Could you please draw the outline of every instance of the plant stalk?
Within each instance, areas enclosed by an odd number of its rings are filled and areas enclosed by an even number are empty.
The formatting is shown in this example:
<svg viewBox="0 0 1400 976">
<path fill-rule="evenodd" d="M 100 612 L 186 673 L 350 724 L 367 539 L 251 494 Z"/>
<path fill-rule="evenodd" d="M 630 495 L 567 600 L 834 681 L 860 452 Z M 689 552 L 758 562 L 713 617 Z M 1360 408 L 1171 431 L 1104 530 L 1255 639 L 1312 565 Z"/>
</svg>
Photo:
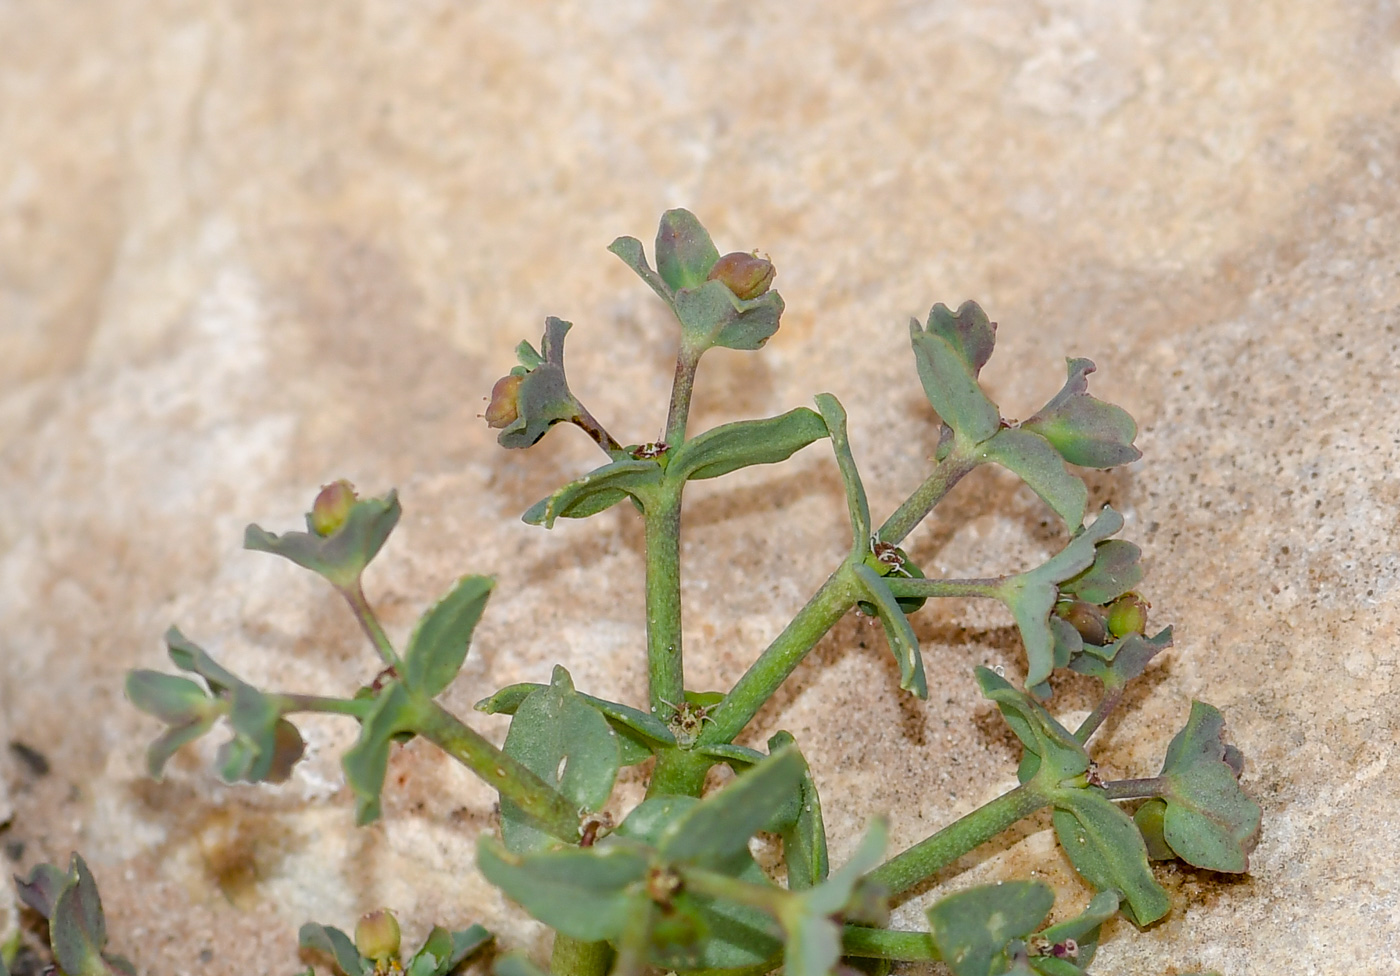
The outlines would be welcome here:
<svg viewBox="0 0 1400 976">
<path fill-rule="evenodd" d="M 365 597 L 360 579 L 357 577 L 353 586 L 340 589 L 365 633 L 387 666 L 396 670 L 401 663 L 387 635 L 380 624 L 372 608 Z"/>
<path fill-rule="evenodd" d="M 359 718 L 365 716 L 372 709 L 374 702 L 369 699 L 344 699 L 332 697 L 289 693 L 276 696 L 287 706 L 284 711 L 313 712 L 347 715 Z"/>
<path fill-rule="evenodd" d="M 842 950 L 845 955 L 866 958 L 873 958 L 897 961 L 940 961 L 941 957 L 927 932 L 891 930 L 846 924 L 842 932 Z"/>
<path fill-rule="evenodd" d="M 1085 719 L 1074 733 L 1075 739 L 1082 745 L 1087 743 L 1089 739 L 1102 724 L 1120 701 L 1124 693 L 1124 687 L 1106 688 L 1103 696 L 1093 711 Z"/>
<path fill-rule="evenodd" d="M 1106 783 L 1102 788 L 1107 799 L 1114 801 L 1159 797 L 1166 787 L 1162 777 L 1147 778 L 1122 780 Z"/>
<path fill-rule="evenodd" d="M 712 722 L 706 724 L 699 737 L 701 743 L 708 744 L 732 742 L 816 643 L 838 622 L 855 602 L 857 586 L 850 578 L 848 566 L 844 562 L 764 651 L 710 714 Z"/>
<path fill-rule="evenodd" d="M 892 574 L 882 578 L 895 598 L 912 597 L 947 598 L 952 597 L 967 597 L 1001 599 L 1000 588 L 1006 578 L 950 579 L 937 579 L 905 577 Z"/>
<path fill-rule="evenodd" d="M 680 586 L 680 550 L 681 486 L 671 488 L 664 486 L 656 495 L 656 502 L 645 511 L 646 596 L 649 690 L 651 712 L 665 719 L 684 703 Z"/>
<path fill-rule="evenodd" d="M 574 402 L 578 409 L 578 415 L 574 417 L 572 422 L 586 432 L 611 459 L 613 453 L 622 450 L 621 446 L 613 437 L 593 416 L 582 403 L 575 398 Z"/>
<path fill-rule="evenodd" d="M 703 349 L 693 349 L 683 338 L 678 353 L 665 433 L 663 439 L 665 443 L 674 448 L 684 442 L 694 385 L 695 376 Z"/>
<path fill-rule="evenodd" d="M 925 480 L 885 522 L 878 531 L 879 540 L 897 545 L 917 526 L 963 477 L 979 465 L 979 459 L 955 446 L 952 452 L 939 463 Z"/>
<path fill-rule="evenodd" d="M 552 953 L 550 970 L 553 976 L 607 976 L 613 957 L 613 951 L 606 941 L 586 942 L 575 939 L 560 933 L 556 933 Z"/>
<path fill-rule="evenodd" d="M 964 855 L 1048 804 L 1050 800 L 1026 783 L 989 802 L 889 860 L 872 871 L 869 878 L 887 889 L 892 896 L 904 892 L 930 877 Z"/>
<path fill-rule="evenodd" d="M 518 761 L 505 753 L 436 702 L 427 701 L 417 708 L 414 730 L 474 772 L 505 799 L 514 803 L 552 835 L 571 844 L 579 841 L 579 813 L 574 804 Z"/>
<path fill-rule="evenodd" d="M 649 780 L 646 793 L 648 797 L 665 794 L 684 795 L 699 797 L 702 793 L 707 773 L 715 761 L 701 754 L 676 748 L 668 748 L 656 753 L 657 760 Z"/>
</svg>

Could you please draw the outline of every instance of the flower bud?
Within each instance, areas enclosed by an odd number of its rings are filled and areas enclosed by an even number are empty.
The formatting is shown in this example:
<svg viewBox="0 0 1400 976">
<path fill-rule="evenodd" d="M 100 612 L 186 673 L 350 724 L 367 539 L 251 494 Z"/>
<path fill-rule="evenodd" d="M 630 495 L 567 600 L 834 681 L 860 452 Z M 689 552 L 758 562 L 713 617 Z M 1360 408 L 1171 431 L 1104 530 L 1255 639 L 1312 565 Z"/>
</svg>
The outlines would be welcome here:
<svg viewBox="0 0 1400 976">
<path fill-rule="evenodd" d="M 352 484 L 343 478 L 323 487 L 314 502 L 309 518 L 310 527 L 315 534 L 324 537 L 330 536 L 344 524 L 358 499 Z"/>
<path fill-rule="evenodd" d="M 1120 596 L 1108 607 L 1107 626 L 1113 637 L 1120 638 L 1130 634 L 1143 634 L 1147 624 L 1147 611 L 1150 606 L 1140 595 L 1134 592 L 1129 592 Z"/>
<path fill-rule="evenodd" d="M 489 427 L 498 429 L 506 427 L 515 422 L 519 415 L 519 390 L 524 378 L 522 374 L 510 373 L 498 380 L 493 387 L 490 402 L 484 415 Z"/>
<path fill-rule="evenodd" d="M 708 279 L 721 281 L 740 299 L 749 301 L 767 292 L 776 273 L 771 261 L 758 257 L 756 253 L 732 252 L 719 258 L 708 274 Z"/>
<path fill-rule="evenodd" d="M 360 955 L 377 963 L 382 963 L 398 957 L 401 941 L 400 927 L 392 913 L 386 910 L 378 910 L 363 915 L 356 924 L 354 939 L 355 946 Z"/>
<path fill-rule="evenodd" d="M 1108 630 L 1105 613 L 1101 607 L 1079 600 L 1057 604 L 1054 613 L 1072 625 L 1079 633 L 1085 643 L 1103 647 L 1108 641 Z"/>
</svg>

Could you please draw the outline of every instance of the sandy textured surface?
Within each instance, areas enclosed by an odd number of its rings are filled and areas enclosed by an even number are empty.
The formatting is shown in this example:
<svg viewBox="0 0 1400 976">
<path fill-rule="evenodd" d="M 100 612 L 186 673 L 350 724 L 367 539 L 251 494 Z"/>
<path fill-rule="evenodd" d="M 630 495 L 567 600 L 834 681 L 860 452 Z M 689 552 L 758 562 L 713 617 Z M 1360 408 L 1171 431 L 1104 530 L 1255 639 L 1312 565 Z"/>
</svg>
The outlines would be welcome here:
<svg viewBox="0 0 1400 976">
<path fill-rule="evenodd" d="M 155 727 L 121 699 L 123 672 L 162 664 L 161 632 L 173 621 L 247 678 L 295 689 L 348 692 L 375 672 L 355 627 L 325 586 L 286 563 L 238 549 L 245 522 L 293 529 L 319 484 L 344 475 L 371 492 L 398 486 L 407 515 L 368 583 L 395 636 L 461 572 L 496 572 L 501 581 L 451 705 L 566 663 L 582 690 L 642 701 L 641 528 L 628 508 L 545 532 L 514 520 L 532 501 L 596 461 L 583 436 L 559 430 L 531 452 L 504 453 L 479 418 L 483 396 L 548 313 L 574 320 L 569 368 L 582 398 L 625 442 L 654 438 L 664 410 L 675 333 L 655 299 L 604 247 L 619 233 L 649 238 L 667 206 L 693 208 L 725 249 L 760 247 L 772 255 L 789 310 L 764 353 L 714 353 L 704 364 L 692 428 L 789 409 L 825 389 L 843 399 L 877 514 L 917 483 L 937 435 L 912 369 L 904 323 L 934 303 L 976 298 L 1002 326 L 985 382 L 1008 416 L 1025 417 L 1060 385 L 1066 354 L 1095 358 L 1094 390 L 1139 418 L 1143 461 L 1092 481 L 1094 503 L 1113 502 L 1146 552 L 1155 621 L 1175 624 L 1178 645 L 1150 674 L 1099 750 L 1109 775 L 1150 775 L 1194 696 L 1221 707 L 1267 818 L 1247 881 L 1162 869 L 1177 908 L 1149 932 L 1117 923 L 1096 972 L 1390 974 L 1400 968 L 1400 796 L 1395 784 L 1400 603 L 1394 537 L 1400 440 L 1400 10 L 1394 2 L 1022 0 L 760 4 L 413 2 L 0 2 L 0 731 L 46 756 L 48 774 L 7 750 L 0 767 L 14 814 L 1 837 L 16 869 L 81 848 L 103 885 L 115 945 L 151 974 L 284 974 L 298 969 L 295 928 L 307 918 L 344 925 L 379 904 L 398 908 L 412 938 L 433 921 L 490 924 L 505 944 L 543 949 L 543 931 L 504 902 L 471 867 L 472 837 L 491 822 L 493 795 L 420 744 L 394 758 L 383 824 L 355 832 L 336 762 L 350 729 L 307 722 L 311 754 L 285 789 L 220 786 L 202 746 L 180 754 L 162 785 L 144 778 L 141 751 Z M 838 862 L 873 811 L 893 814 L 893 844 L 904 846 L 1007 788 L 1017 753 L 971 682 L 974 664 L 1024 665 L 1010 617 L 979 604 L 941 603 L 917 618 L 933 692 L 926 704 L 903 697 L 882 640 L 852 616 L 836 628 L 749 733 L 793 730 L 817 768 Z M 828 451 L 816 445 L 784 466 L 694 486 L 685 555 L 688 670 L 695 688 L 731 683 L 845 551 L 844 505 Z M 978 471 L 912 539 L 913 555 L 940 573 L 1005 572 L 1044 558 L 1064 541 L 1042 505 L 1007 476 Z M 1040 871 L 1074 900 L 1083 896 L 1040 820 L 973 858 L 959 882 Z M 1068 684 L 1057 707 L 1089 708 L 1083 686 Z M 471 718 L 498 738 L 505 720 Z"/>
</svg>

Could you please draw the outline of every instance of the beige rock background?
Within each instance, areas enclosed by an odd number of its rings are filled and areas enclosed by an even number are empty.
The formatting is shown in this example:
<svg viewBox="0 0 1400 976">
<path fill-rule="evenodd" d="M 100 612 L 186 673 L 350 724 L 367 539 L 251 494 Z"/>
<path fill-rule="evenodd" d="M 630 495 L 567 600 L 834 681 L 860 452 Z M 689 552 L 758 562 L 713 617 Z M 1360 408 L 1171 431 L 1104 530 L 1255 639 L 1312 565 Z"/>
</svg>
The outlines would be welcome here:
<svg viewBox="0 0 1400 976">
<path fill-rule="evenodd" d="M 83 3 L 0 3 L 0 731 L 48 758 L 47 776 L 8 750 L 0 761 L 13 815 L 1 838 L 13 870 L 81 848 L 101 881 L 116 945 L 150 974 L 295 972 L 295 927 L 391 905 L 414 937 L 432 921 L 490 924 L 505 944 L 544 950 L 543 934 L 474 873 L 471 838 L 491 821 L 492 794 L 418 744 L 395 757 L 383 824 L 355 832 L 336 763 L 350 730 L 307 722 L 312 754 L 284 789 L 221 786 L 202 746 L 179 756 L 162 785 L 143 778 L 141 750 L 156 729 L 120 696 L 124 670 L 162 665 L 161 632 L 173 621 L 250 680 L 347 693 L 375 670 L 348 616 L 317 579 L 239 546 L 244 523 L 294 528 L 319 483 L 344 475 L 371 492 L 398 486 L 407 516 L 369 579 L 373 597 L 396 636 L 461 572 L 497 572 L 501 581 L 451 705 L 566 663 L 581 689 L 642 700 L 641 528 L 625 509 L 546 533 L 514 521 L 534 499 L 596 461 L 582 436 L 560 430 L 531 452 L 503 453 L 477 417 L 490 384 L 549 313 L 577 322 L 568 353 L 576 390 L 624 441 L 649 439 L 662 421 L 673 332 L 652 295 L 603 248 L 618 233 L 649 239 L 661 210 L 683 204 L 701 214 L 723 249 L 760 247 L 773 255 L 789 311 L 763 354 L 715 353 L 704 363 L 693 428 L 788 409 L 827 389 L 845 401 L 877 513 L 918 481 L 936 436 L 907 355 L 907 316 L 975 296 L 1001 324 L 999 350 L 983 377 L 1009 417 L 1026 416 L 1060 385 L 1064 355 L 1095 358 L 1094 392 L 1133 411 L 1145 460 L 1093 483 L 1095 502 L 1113 501 L 1146 551 L 1155 620 L 1176 624 L 1177 642 L 1099 749 L 1110 775 L 1149 775 L 1195 696 L 1223 709 L 1267 818 L 1247 881 L 1163 869 L 1179 907 L 1151 931 L 1116 925 L 1096 972 L 1390 973 L 1400 968 L 1397 755 L 1396 411 L 1400 404 L 1400 7 L 1391 1 L 1147 3 L 1136 0 L 953 0 L 674 5 L 646 2 Z M 852 617 L 836 628 L 750 733 L 792 729 L 817 767 L 839 861 L 872 811 L 890 811 L 900 848 L 992 797 L 1013 779 L 1015 750 L 971 683 L 976 663 L 1024 667 L 1010 618 L 982 605 L 940 604 L 918 618 L 934 694 L 926 705 L 901 696 L 883 644 Z M 688 667 L 694 687 L 727 686 L 821 580 L 844 548 L 844 510 L 829 454 L 817 445 L 785 466 L 694 487 L 685 557 Z M 913 539 L 914 555 L 940 572 L 1009 571 L 1054 552 L 1063 539 L 1035 498 L 1008 478 L 982 470 Z M 1073 900 L 1082 896 L 1042 820 L 974 856 L 948 884 L 1041 871 Z M 1057 708 L 1089 708 L 1085 686 L 1065 684 Z M 474 725 L 501 738 L 505 721 L 472 715 Z"/>
</svg>

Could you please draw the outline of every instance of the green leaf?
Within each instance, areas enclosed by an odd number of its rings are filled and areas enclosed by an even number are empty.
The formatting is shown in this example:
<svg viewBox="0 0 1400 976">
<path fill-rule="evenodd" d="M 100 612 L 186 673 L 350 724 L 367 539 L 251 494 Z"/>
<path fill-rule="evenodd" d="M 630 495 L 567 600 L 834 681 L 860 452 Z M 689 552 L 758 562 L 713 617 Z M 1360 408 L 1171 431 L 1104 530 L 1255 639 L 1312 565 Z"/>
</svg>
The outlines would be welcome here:
<svg viewBox="0 0 1400 976">
<path fill-rule="evenodd" d="M 1063 789 L 1055 793 L 1052 819 L 1059 842 L 1079 874 L 1099 891 L 1112 890 L 1118 892 L 1123 901 L 1120 911 L 1135 924 L 1145 926 L 1164 916 L 1171 908 L 1169 897 L 1153 878 L 1143 839 L 1130 817 L 1106 798 L 1101 789 L 1087 787 L 1080 789 Z"/>
<path fill-rule="evenodd" d="M 707 866 L 721 863 L 737 854 L 746 853 L 749 839 L 789 803 L 793 794 L 801 788 L 807 766 L 796 751 L 784 751 L 775 754 L 703 800 L 667 825 L 656 845 L 666 861 Z"/>
<path fill-rule="evenodd" d="M 919 376 L 927 398 L 941 419 L 965 442 L 978 445 L 996 433 L 1000 425 L 1000 415 L 996 406 L 980 388 L 977 378 L 994 345 L 995 328 L 975 302 L 965 302 L 955 315 L 941 303 L 933 306 L 926 327 L 911 319 L 910 334 Z"/>
<path fill-rule="evenodd" d="M 551 787 L 555 787 L 581 811 L 598 811 L 609 799 L 620 764 L 618 737 L 601 713 L 575 692 L 566 669 L 556 665 L 551 684 L 528 696 L 516 710 L 503 749 Z M 501 798 L 502 838 L 508 849 L 518 853 L 556 844 L 554 837 L 537 826 L 536 821 L 513 802 Z"/>
<path fill-rule="evenodd" d="M 573 323 L 551 316 L 546 319 L 540 354 L 523 342 L 518 352 L 522 365 L 513 369 L 512 373 L 523 377 L 515 396 L 516 417 L 499 430 L 498 443 L 507 448 L 527 448 L 539 441 L 553 424 L 572 421 L 581 415 L 581 407 L 569 388 L 564 367 L 564 340 Z"/>
<path fill-rule="evenodd" d="M 1248 869 L 1248 855 L 1259 830 L 1262 808 L 1241 789 L 1236 772 L 1227 761 L 1227 748 L 1223 742 L 1224 721 L 1220 711 L 1205 703 L 1194 701 L 1187 724 L 1169 745 L 1161 775 L 1166 784 L 1161 795 L 1166 804 L 1162 825 L 1163 839 L 1178 856 L 1195 867 L 1240 874 Z"/>
<path fill-rule="evenodd" d="M 1028 660 L 1027 686 L 1039 686 L 1051 675 L 1056 659 L 1056 638 L 1049 618 L 1059 595 L 1059 585 L 1092 565 L 1098 544 L 1123 526 L 1122 516 L 1106 506 L 1092 525 L 1078 531 L 1062 551 L 1037 568 L 1005 579 L 998 588 L 998 596 L 1012 612 L 1023 640 Z"/>
<path fill-rule="evenodd" d="M 185 724 L 206 718 L 212 710 L 209 694 L 197 683 L 188 679 L 149 670 L 134 670 L 128 673 L 125 684 L 126 695 L 133 705 L 171 725 Z"/>
<path fill-rule="evenodd" d="M 1059 515 L 1071 531 L 1078 530 L 1083 521 L 1088 499 L 1087 488 L 1082 480 L 1069 472 L 1060 456 L 1043 437 L 1020 428 L 1003 428 L 980 447 L 982 459 L 1000 464 L 1017 475 Z"/>
<path fill-rule="evenodd" d="M 703 433 L 685 442 L 676 449 L 666 470 L 667 480 L 675 482 L 714 478 L 748 466 L 781 462 L 818 439 L 827 436 L 827 427 L 821 416 L 804 406 L 775 417 L 726 424 Z"/>
<path fill-rule="evenodd" d="M 362 728 L 356 744 L 342 755 L 342 766 L 348 784 L 356 796 L 356 824 L 363 826 L 381 817 L 381 794 L 386 773 L 391 745 L 397 735 L 414 730 L 416 722 L 414 702 L 402 682 L 392 681 L 383 686 L 376 696 L 373 708 L 361 720 Z"/>
<path fill-rule="evenodd" d="M 526 522 L 551 528 L 558 517 L 584 518 L 605 510 L 630 495 L 645 507 L 651 496 L 646 489 L 661 482 L 662 468 L 656 461 L 627 459 L 607 464 L 560 488 L 531 507 L 521 518 Z"/>
<path fill-rule="evenodd" d="M 927 911 L 933 941 L 942 959 L 955 976 L 991 976 L 1005 972 L 1008 963 L 1007 944 L 1031 934 L 1054 906 L 1054 894 L 1048 885 L 1037 881 L 1014 881 L 974 887 L 942 899 Z"/>
<path fill-rule="evenodd" d="M 82 858 L 73 853 L 68 875 L 52 906 L 52 913 L 49 919 L 49 937 L 55 961 L 66 976 L 108 976 L 114 971 L 102 952 L 107 940 L 103 911 L 96 883 Z"/>
<path fill-rule="evenodd" d="M 269 552 L 287 559 L 322 576 L 339 589 L 352 588 L 366 566 L 375 558 L 400 518 L 401 508 L 394 490 L 381 498 L 365 498 L 355 502 L 341 527 L 328 536 L 296 531 L 278 535 L 269 532 L 256 525 L 249 525 L 245 532 L 244 547 L 249 550 Z"/>
<path fill-rule="evenodd" d="M 647 853 L 633 845 L 611 842 L 588 848 L 560 847 L 515 856 L 492 839 L 483 835 L 478 842 L 478 866 L 484 876 L 535 918 L 570 937 L 590 942 L 619 937 L 630 913 L 637 909 L 637 898 L 630 890 L 646 878 L 648 863 Z"/>
<path fill-rule="evenodd" d="M 621 765 L 626 766 L 642 762 L 662 748 L 674 748 L 676 743 L 673 735 L 667 726 L 652 714 L 632 707 L 598 698 L 582 693 L 577 693 L 585 701 L 600 712 L 618 734 Z M 487 714 L 501 714 L 514 715 L 525 699 L 534 692 L 548 686 L 537 683 L 520 683 L 500 690 L 495 694 L 476 703 L 475 708 Z"/>
<path fill-rule="evenodd" d="M 674 209 L 666 212 L 661 219 L 656 236 L 655 249 L 658 274 L 672 291 L 700 287 L 720 256 L 708 233 L 693 214 L 683 209 Z"/>
<path fill-rule="evenodd" d="M 803 758 L 804 770 L 798 793 L 798 813 L 791 824 L 780 829 L 789 890 L 800 891 L 814 888 L 827 878 L 829 869 L 827 842 L 819 797 L 814 779 Z M 771 755 L 787 749 L 801 757 L 791 733 L 780 731 L 770 738 L 767 744 Z"/>
<path fill-rule="evenodd" d="M 843 482 L 853 534 L 852 554 L 863 553 L 869 549 L 871 537 L 871 517 L 866 493 L 849 444 L 847 429 L 847 415 L 837 398 L 830 394 L 822 393 L 814 397 L 827 429 Z"/>
<path fill-rule="evenodd" d="M 1120 688 L 1139 675 L 1156 655 L 1172 645 L 1172 627 L 1167 627 L 1150 639 L 1138 634 L 1130 634 L 1105 648 L 1092 648 L 1103 653 L 1089 653 L 1092 645 L 1085 646 L 1085 652 L 1071 660 L 1069 666 L 1074 671 L 1099 678 L 1107 688 Z"/>
<path fill-rule="evenodd" d="M 1140 563 L 1141 549 L 1127 540 L 1107 540 L 1096 547 L 1093 564 L 1082 573 L 1063 582 L 1060 587 L 1061 592 L 1075 596 L 1087 603 L 1105 605 L 1134 588 L 1143 578 L 1144 572 Z"/>
<path fill-rule="evenodd" d="M 180 669 L 199 674 L 205 680 L 213 694 L 223 696 L 233 688 L 245 684 L 230 672 L 220 666 L 200 647 L 187 639 L 176 627 L 172 626 L 167 631 L 164 638 L 172 662 Z"/>
<path fill-rule="evenodd" d="M 55 905 L 59 896 L 70 881 L 70 874 L 66 874 L 54 865 L 46 863 L 42 863 L 35 866 L 27 880 L 15 876 L 16 889 L 21 901 L 46 919 L 52 918 Z"/>
<path fill-rule="evenodd" d="M 1052 789 L 1067 780 L 1073 779 L 1089 769 L 1090 760 L 1083 746 L 1042 706 L 1025 693 L 1015 688 L 988 668 L 977 667 L 976 679 L 983 695 L 996 703 L 1003 717 L 1026 749 L 1018 774 L 1020 782 L 1025 783 L 1038 776 Z"/>
<path fill-rule="evenodd" d="M 917 637 L 905 614 L 882 577 L 863 562 L 852 566 L 852 572 L 864 590 L 863 599 L 874 607 L 884 627 L 888 644 L 900 669 L 901 676 L 900 687 L 921 699 L 926 699 L 928 694 L 921 653 Z"/>
<path fill-rule="evenodd" d="M 651 268 L 647 261 L 642 243 L 634 237 L 622 236 L 613 241 L 608 250 L 617 256 L 652 288 L 659 297 L 669 305 L 673 304 L 671 291 L 659 274 Z"/>
<path fill-rule="evenodd" d="M 674 297 L 673 308 L 681 324 L 684 344 L 698 352 L 717 346 L 739 350 L 755 350 L 762 347 L 776 331 L 785 305 L 779 293 L 771 290 L 751 300 L 741 300 L 721 281 L 707 281 L 698 286 L 677 291 Z"/>
<path fill-rule="evenodd" d="M 361 957 L 349 935 L 337 928 L 309 922 L 302 925 L 299 931 L 299 945 L 303 948 L 310 949 L 328 954 L 334 959 L 340 970 L 348 976 L 367 976 L 372 970 L 372 965 Z"/>
<path fill-rule="evenodd" d="M 415 628 L 403 657 L 403 680 L 408 687 L 427 698 L 433 698 L 452 682 L 465 661 L 474 629 L 481 616 L 494 583 L 492 577 L 466 576 L 458 580 L 448 594 L 423 614 Z"/>
<path fill-rule="evenodd" d="M 160 780 L 165 763 L 184 745 L 197 739 L 209 731 L 223 710 L 219 704 L 211 700 L 207 691 L 191 680 L 152 671 L 135 670 L 128 673 L 126 681 L 126 696 L 136 707 L 168 723 L 171 727 L 153 742 L 147 751 L 147 768 L 152 778 Z"/>
<path fill-rule="evenodd" d="M 1077 465 L 1104 469 L 1138 460 L 1142 453 L 1132 445 L 1138 431 L 1133 418 L 1123 409 L 1087 395 L 1087 375 L 1096 370 L 1092 360 L 1068 359 L 1068 379 L 1063 389 L 1035 415 L 1021 424 L 1021 428 L 1040 435 L 1050 442 L 1066 461 Z"/>
<path fill-rule="evenodd" d="M 414 955 L 405 969 L 405 976 L 444 976 L 461 963 L 465 958 L 492 938 L 489 932 L 480 925 L 472 925 L 466 930 L 450 931 L 443 927 L 435 925 L 431 930 L 423 945 Z"/>
<path fill-rule="evenodd" d="M 1053 945 L 1059 945 L 1073 939 L 1078 945 L 1077 965 L 1082 969 L 1087 967 L 1093 959 L 1099 941 L 1101 925 L 1117 913 L 1120 901 L 1117 891 L 1107 890 L 1096 894 L 1080 915 L 1044 929 L 1036 934 Z"/>
<path fill-rule="evenodd" d="M 236 745 L 221 751 L 222 761 L 221 775 L 227 782 L 283 782 L 289 777 L 291 769 L 304 753 L 304 743 L 294 725 L 281 717 L 284 705 L 278 696 L 268 695 L 246 684 L 241 684 L 233 688 L 228 718 L 234 732 Z"/>
</svg>

